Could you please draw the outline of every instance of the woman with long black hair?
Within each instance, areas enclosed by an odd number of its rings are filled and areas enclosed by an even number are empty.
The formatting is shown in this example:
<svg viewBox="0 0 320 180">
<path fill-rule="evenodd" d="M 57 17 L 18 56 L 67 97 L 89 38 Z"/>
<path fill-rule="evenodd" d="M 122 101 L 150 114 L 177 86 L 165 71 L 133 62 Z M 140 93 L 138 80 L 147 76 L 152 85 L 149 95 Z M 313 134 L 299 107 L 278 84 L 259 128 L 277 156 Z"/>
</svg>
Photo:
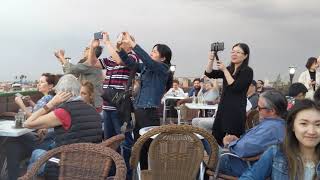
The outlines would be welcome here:
<svg viewBox="0 0 320 180">
<path fill-rule="evenodd" d="M 140 129 L 145 127 L 152 126 L 160 126 L 160 118 L 158 113 L 158 109 L 161 103 L 161 99 L 166 91 L 166 87 L 171 78 L 172 74 L 169 69 L 171 62 L 172 51 L 167 45 L 163 44 L 155 44 L 150 54 L 150 55 L 143 49 L 131 39 L 129 33 L 123 33 L 122 43 L 126 44 L 133 49 L 133 50 L 142 62 L 143 63 L 137 63 L 129 60 L 129 57 L 125 51 L 120 51 L 119 55 L 123 62 L 130 68 L 137 67 L 137 72 L 141 72 L 140 83 L 140 89 L 135 97 L 134 103 L 136 123 L 133 132 L 135 141 L 140 137 L 139 132 Z M 147 157 L 148 143 L 146 143 L 142 149 L 141 154 L 141 169 L 147 169 Z"/>
<path fill-rule="evenodd" d="M 230 65 L 226 67 L 222 61 L 216 60 L 217 64 L 218 70 L 213 70 L 213 63 L 216 58 L 215 57 L 213 51 L 209 55 L 209 59 L 208 64 L 206 68 L 205 75 L 210 78 L 215 78 L 213 79 L 222 78 L 223 80 L 223 88 L 220 102 L 218 108 L 217 114 L 213 126 L 212 133 L 221 147 L 223 145 L 222 141 L 224 136 L 227 134 L 231 134 L 240 137 L 245 131 L 246 107 L 247 100 L 246 94 L 250 84 L 253 79 L 253 70 L 248 66 L 249 62 L 249 58 L 250 52 L 248 45 L 243 43 L 238 43 L 233 46 L 231 53 L 231 61 Z"/>
</svg>

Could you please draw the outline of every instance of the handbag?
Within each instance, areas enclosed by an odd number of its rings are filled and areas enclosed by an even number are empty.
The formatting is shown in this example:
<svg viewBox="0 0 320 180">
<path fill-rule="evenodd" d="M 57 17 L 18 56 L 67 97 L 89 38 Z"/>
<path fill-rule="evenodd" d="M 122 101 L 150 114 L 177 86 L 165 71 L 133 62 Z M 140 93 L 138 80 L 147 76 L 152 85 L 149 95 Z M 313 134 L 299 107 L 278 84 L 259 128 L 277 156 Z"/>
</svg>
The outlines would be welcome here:
<svg viewBox="0 0 320 180">
<path fill-rule="evenodd" d="M 104 93 L 102 94 L 102 98 L 106 101 L 112 106 L 116 107 L 119 117 L 119 119 L 123 122 L 127 122 L 128 124 L 131 120 L 131 114 L 134 110 L 131 98 L 132 96 L 132 87 L 131 89 L 133 79 L 137 70 L 137 66 L 135 66 L 130 70 L 130 74 L 129 76 L 127 85 L 126 85 L 124 90 L 110 87 L 104 89 Z M 110 79 L 111 80 L 112 75 L 111 74 Z M 110 81 L 109 82 L 110 85 Z"/>
</svg>

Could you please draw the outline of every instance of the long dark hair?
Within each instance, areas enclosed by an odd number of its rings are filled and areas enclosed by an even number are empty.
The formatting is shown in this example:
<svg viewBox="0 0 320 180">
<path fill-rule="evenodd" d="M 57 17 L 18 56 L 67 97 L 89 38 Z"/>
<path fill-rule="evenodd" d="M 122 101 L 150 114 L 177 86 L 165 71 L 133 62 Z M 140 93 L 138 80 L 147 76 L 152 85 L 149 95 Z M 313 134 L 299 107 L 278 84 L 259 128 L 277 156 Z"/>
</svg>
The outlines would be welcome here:
<svg viewBox="0 0 320 180">
<path fill-rule="evenodd" d="M 294 131 L 293 130 L 294 122 L 298 113 L 304 110 L 311 109 L 313 109 L 319 112 L 320 112 L 320 106 L 314 102 L 308 99 L 307 99 L 296 102 L 296 103 L 290 110 L 287 117 L 287 123 L 286 134 L 285 138 L 284 143 L 282 146 L 282 149 L 287 159 L 288 163 L 288 173 L 291 180 L 295 179 L 296 175 L 301 177 L 298 179 L 303 179 L 304 171 L 302 159 L 300 155 L 299 142 L 295 135 Z M 320 158 L 320 142 L 316 147 L 316 154 L 318 154 L 318 161 Z"/>
<path fill-rule="evenodd" d="M 235 68 L 235 64 L 231 62 L 229 66 L 227 67 L 231 74 L 233 74 L 237 75 L 241 69 L 246 68 L 244 67 L 248 67 L 249 62 L 250 50 L 248 45 L 244 43 L 239 43 L 235 44 L 232 48 L 232 49 L 237 46 L 239 46 L 243 51 L 245 56 L 246 54 L 247 56 L 242 63 L 239 68 L 238 67 L 235 73 L 234 74 Z"/>
<path fill-rule="evenodd" d="M 171 63 L 172 53 L 171 49 L 166 45 L 164 44 L 157 44 L 152 48 L 155 48 L 156 47 L 158 52 L 159 52 L 161 58 L 165 58 L 166 59 L 162 62 L 168 65 L 170 68 Z"/>
<path fill-rule="evenodd" d="M 158 52 L 159 52 L 161 58 L 165 58 L 166 59 L 162 62 L 165 64 L 170 68 L 171 64 L 172 52 L 170 48 L 167 45 L 163 44 L 157 44 L 152 48 L 155 48 L 156 47 Z M 167 91 L 171 88 L 173 79 L 173 72 L 169 71 L 168 72 L 168 78 L 166 84 L 166 91 Z"/>
</svg>

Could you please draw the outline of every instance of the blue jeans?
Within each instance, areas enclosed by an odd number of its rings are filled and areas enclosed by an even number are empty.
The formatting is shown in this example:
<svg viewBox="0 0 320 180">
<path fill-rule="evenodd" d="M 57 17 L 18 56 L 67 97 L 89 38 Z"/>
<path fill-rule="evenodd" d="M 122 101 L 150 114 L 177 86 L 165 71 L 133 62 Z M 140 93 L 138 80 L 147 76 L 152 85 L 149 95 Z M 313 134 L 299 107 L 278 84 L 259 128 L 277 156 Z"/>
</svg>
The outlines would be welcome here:
<svg viewBox="0 0 320 180">
<path fill-rule="evenodd" d="M 46 155 L 44 154 L 48 151 L 41 149 L 37 149 L 33 151 L 29 162 L 28 169 L 29 170 L 30 170 L 34 163 L 44 155 Z M 37 173 L 38 176 L 44 176 L 45 164 L 46 166 L 45 162 L 40 168 Z"/>
<path fill-rule="evenodd" d="M 238 158 L 233 157 L 229 156 L 223 156 L 220 160 L 219 172 L 220 172 L 227 175 L 239 177 L 248 169 L 248 166 L 246 162 Z"/>
<path fill-rule="evenodd" d="M 122 133 L 120 129 L 123 124 L 122 123 L 119 118 L 118 113 L 117 111 L 103 110 L 104 131 L 104 138 L 107 139 L 111 137 Z M 119 154 L 121 148 L 122 157 L 123 155 L 127 168 L 127 179 L 131 179 L 132 175 L 132 170 L 129 163 L 130 158 L 131 154 L 131 149 L 133 145 L 133 138 L 131 134 L 131 132 L 126 132 L 125 135 L 125 141 L 120 145 Z M 111 175 L 115 174 L 115 169 L 113 168 L 112 167 L 110 174 Z"/>
</svg>

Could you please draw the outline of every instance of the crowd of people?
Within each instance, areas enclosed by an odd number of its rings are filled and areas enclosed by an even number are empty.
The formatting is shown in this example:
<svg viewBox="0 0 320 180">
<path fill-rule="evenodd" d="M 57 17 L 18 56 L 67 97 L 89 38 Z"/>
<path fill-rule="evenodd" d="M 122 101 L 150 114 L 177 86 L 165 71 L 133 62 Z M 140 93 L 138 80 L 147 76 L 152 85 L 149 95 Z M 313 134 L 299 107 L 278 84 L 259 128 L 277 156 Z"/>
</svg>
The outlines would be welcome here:
<svg viewBox="0 0 320 180">
<path fill-rule="evenodd" d="M 177 116 L 175 108 L 186 103 L 192 103 L 197 98 L 206 104 L 218 104 L 217 113 L 207 110 L 200 114 L 200 118 L 191 119 L 190 124 L 203 128 L 211 132 L 221 149 L 226 149 L 240 158 L 232 156 L 222 156 L 218 172 L 243 179 L 313 179 L 320 178 L 320 87 L 320 78 L 318 70 L 320 58 L 311 57 L 307 61 L 306 66 L 307 70 L 300 75 L 298 82 L 292 84 L 286 95 L 274 89 L 265 89 L 263 80 L 254 80 L 254 70 L 249 66 L 250 48 L 246 43 L 237 43 L 232 47 L 229 65 L 225 65 L 225 61 L 219 60 L 215 52 L 209 52 L 208 62 L 204 69 L 204 74 L 193 80 L 193 86 L 186 92 L 180 86 L 180 82 L 174 79 L 170 69 L 172 54 L 170 47 L 165 44 L 155 44 L 149 54 L 136 42 L 134 37 L 127 32 L 120 33 L 115 43 L 111 42 L 108 32 L 101 32 L 101 39 L 93 39 L 83 52 L 83 56 L 77 64 L 70 63 L 65 56 L 65 52 L 62 48 L 53 53 L 61 64 L 65 75 L 61 76 L 45 73 L 41 75 L 38 85 L 38 91 L 43 94 L 42 98 L 35 103 L 28 97 L 16 97 L 15 102 L 26 115 L 27 119 L 24 123 L 24 127 L 37 130 L 19 137 L 8 138 L 5 146 L 8 163 L 9 180 L 15 180 L 22 175 L 19 166 L 22 159 L 29 158 L 29 169 L 35 161 L 49 150 L 64 145 L 83 142 L 98 143 L 121 133 L 125 134 L 125 140 L 121 147 L 123 156 L 127 166 L 127 179 L 132 179 L 132 171 L 129 165 L 131 148 L 140 136 L 139 130 L 147 126 L 161 126 L 159 112 L 160 107 L 169 107 L 169 116 Z M 56 179 L 58 174 L 58 167 L 52 163 L 48 163 L 38 172 L 39 176 Z M 142 147 L 140 163 L 142 169 L 148 169 L 148 150 L 151 139 Z M 246 123 L 247 116 L 254 111 L 258 112 L 257 123 L 248 130 Z M 250 161 L 250 166 L 242 158 L 260 156 L 259 160 Z M 99 58 L 104 49 L 111 56 Z M 178 99 L 164 100 L 169 97 L 182 97 Z M 207 153 L 211 151 L 203 141 Z M 119 94 L 127 99 L 117 99 Z M 111 170 L 110 175 L 115 172 Z"/>
</svg>

